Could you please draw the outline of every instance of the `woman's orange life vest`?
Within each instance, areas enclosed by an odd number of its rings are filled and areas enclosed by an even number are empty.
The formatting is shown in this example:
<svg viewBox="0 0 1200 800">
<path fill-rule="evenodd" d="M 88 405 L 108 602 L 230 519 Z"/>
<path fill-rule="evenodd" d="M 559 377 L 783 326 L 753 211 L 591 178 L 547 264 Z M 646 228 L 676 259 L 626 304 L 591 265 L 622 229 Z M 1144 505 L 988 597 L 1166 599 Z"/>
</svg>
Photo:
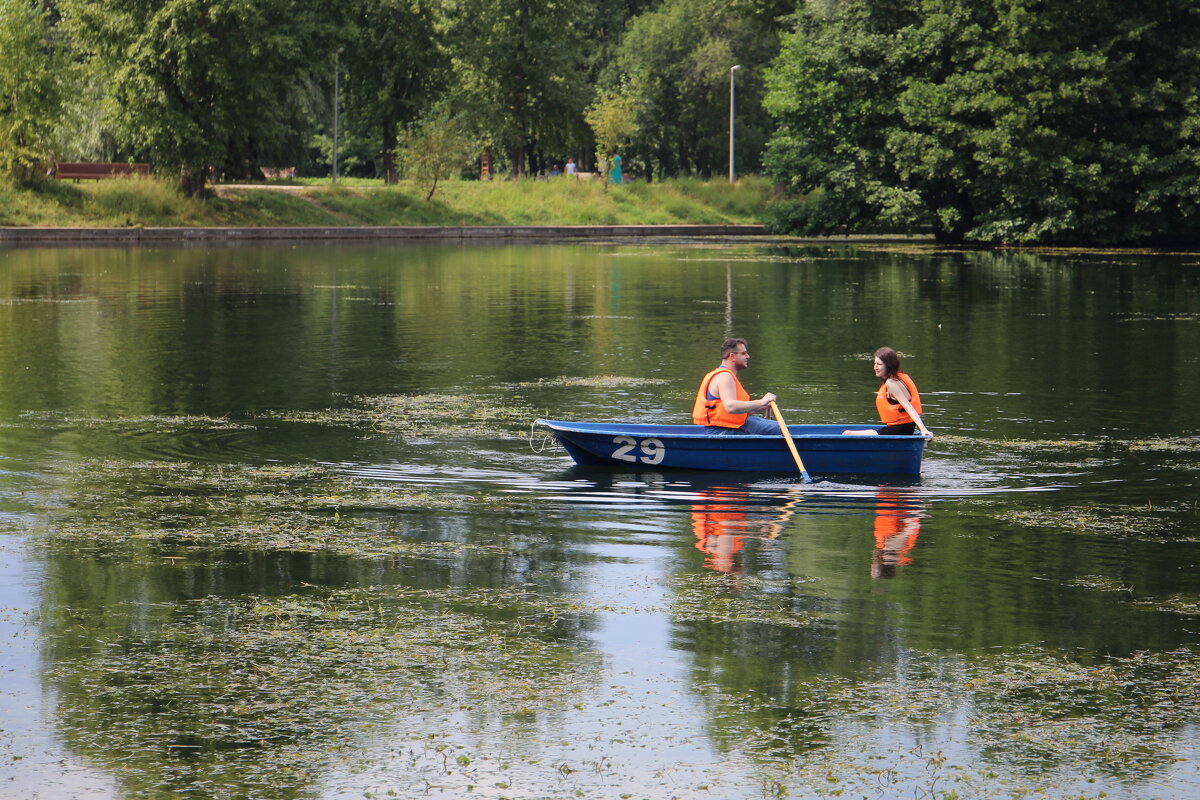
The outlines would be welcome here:
<svg viewBox="0 0 1200 800">
<path fill-rule="evenodd" d="M 875 399 L 875 403 L 882 422 L 886 425 L 891 425 L 915 422 L 901 404 L 897 401 L 889 401 L 887 390 L 887 380 L 878 389 Z M 918 414 L 922 414 L 922 407 L 918 391 L 913 381 L 906 373 L 899 372 L 895 375 L 907 388 L 910 395 L 910 403 Z"/>
<path fill-rule="evenodd" d="M 728 371 L 734 378 L 737 400 L 747 401 L 751 398 L 739 381 L 735 372 L 730 367 L 720 366 L 707 374 L 701 382 L 693 408 L 693 423 L 699 425 L 733 428 L 740 428 L 745 424 L 748 413 L 734 414 L 728 412 L 719 397 L 711 397 L 708 390 L 712 380 L 721 371 Z"/>
</svg>

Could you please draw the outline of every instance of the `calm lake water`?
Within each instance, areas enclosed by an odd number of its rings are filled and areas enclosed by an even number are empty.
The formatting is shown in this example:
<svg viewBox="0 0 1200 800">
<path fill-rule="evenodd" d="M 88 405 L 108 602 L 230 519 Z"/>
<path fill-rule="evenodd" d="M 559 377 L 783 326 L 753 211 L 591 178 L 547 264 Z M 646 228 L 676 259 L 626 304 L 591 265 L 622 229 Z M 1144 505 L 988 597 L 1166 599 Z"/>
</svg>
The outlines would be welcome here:
<svg viewBox="0 0 1200 800">
<path fill-rule="evenodd" d="M 919 245 L 668 242 L 545 246 L 303 246 L 0 250 L 0 798 L 358 798 L 1197 797 L 1200 787 L 1200 254 L 952 252 Z M 874 422 L 871 351 L 891 344 L 921 389 L 933 440 L 919 478 L 863 481 L 843 477 L 628 471 L 575 467 L 532 420 L 687 422 L 696 386 L 728 332 L 748 338 L 752 359 L 743 381 L 754 396 L 773 390 L 788 422 Z"/>
</svg>

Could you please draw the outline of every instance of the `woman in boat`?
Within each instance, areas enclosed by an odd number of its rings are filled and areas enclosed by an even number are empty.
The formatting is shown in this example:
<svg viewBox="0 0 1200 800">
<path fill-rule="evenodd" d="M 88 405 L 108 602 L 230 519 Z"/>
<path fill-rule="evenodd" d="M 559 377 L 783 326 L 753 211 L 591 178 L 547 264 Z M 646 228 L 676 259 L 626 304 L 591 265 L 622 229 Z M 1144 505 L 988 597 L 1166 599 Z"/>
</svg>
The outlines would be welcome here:
<svg viewBox="0 0 1200 800">
<path fill-rule="evenodd" d="M 897 352 L 889 347 L 881 347 L 874 353 L 873 364 L 874 374 L 883 381 L 876 394 L 875 403 L 884 427 L 877 431 L 843 431 L 847 435 L 912 435 L 918 428 L 925 437 L 934 438 L 923 422 L 921 416 L 921 403 L 919 393 L 912 379 L 905 373 L 900 371 L 900 361 Z"/>
</svg>

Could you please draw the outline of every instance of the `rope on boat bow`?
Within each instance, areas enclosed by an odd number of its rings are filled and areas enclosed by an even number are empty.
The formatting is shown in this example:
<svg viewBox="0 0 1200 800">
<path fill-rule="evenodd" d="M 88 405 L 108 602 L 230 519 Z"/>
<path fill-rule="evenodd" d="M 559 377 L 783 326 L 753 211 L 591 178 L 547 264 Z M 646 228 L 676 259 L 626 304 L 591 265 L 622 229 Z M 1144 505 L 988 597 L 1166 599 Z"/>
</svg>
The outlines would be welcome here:
<svg viewBox="0 0 1200 800">
<path fill-rule="evenodd" d="M 536 421 L 531 424 L 529 442 L 532 452 L 539 454 L 548 450 L 562 447 L 552 433 L 544 432 L 541 441 L 536 444 L 534 440 L 536 425 Z"/>
</svg>

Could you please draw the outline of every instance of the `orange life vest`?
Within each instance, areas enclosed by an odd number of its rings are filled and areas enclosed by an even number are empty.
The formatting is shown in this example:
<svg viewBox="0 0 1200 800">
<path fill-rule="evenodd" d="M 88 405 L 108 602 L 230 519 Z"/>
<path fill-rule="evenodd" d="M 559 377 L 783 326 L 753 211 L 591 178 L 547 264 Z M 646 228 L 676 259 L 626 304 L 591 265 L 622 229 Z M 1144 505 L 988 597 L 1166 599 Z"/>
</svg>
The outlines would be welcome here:
<svg viewBox="0 0 1200 800">
<path fill-rule="evenodd" d="M 886 380 L 880 387 L 876 394 L 875 403 L 882 422 L 886 425 L 892 425 L 915 422 L 901 404 L 897 401 L 889 401 Z M 906 373 L 898 372 L 895 377 L 903 383 L 909 391 L 911 404 L 918 414 L 922 414 L 922 407 L 918 391 L 914 383 Z"/>
<path fill-rule="evenodd" d="M 720 366 L 707 374 L 701 382 L 693 408 L 693 423 L 699 425 L 733 428 L 740 428 L 745 424 L 748 413 L 734 414 L 728 412 L 719 397 L 711 398 L 708 391 L 710 383 L 717 374 L 723 370 L 730 372 L 734 379 L 737 400 L 750 401 L 750 396 L 742 386 L 735 373 L 730 367 Z"/>
</svg>

